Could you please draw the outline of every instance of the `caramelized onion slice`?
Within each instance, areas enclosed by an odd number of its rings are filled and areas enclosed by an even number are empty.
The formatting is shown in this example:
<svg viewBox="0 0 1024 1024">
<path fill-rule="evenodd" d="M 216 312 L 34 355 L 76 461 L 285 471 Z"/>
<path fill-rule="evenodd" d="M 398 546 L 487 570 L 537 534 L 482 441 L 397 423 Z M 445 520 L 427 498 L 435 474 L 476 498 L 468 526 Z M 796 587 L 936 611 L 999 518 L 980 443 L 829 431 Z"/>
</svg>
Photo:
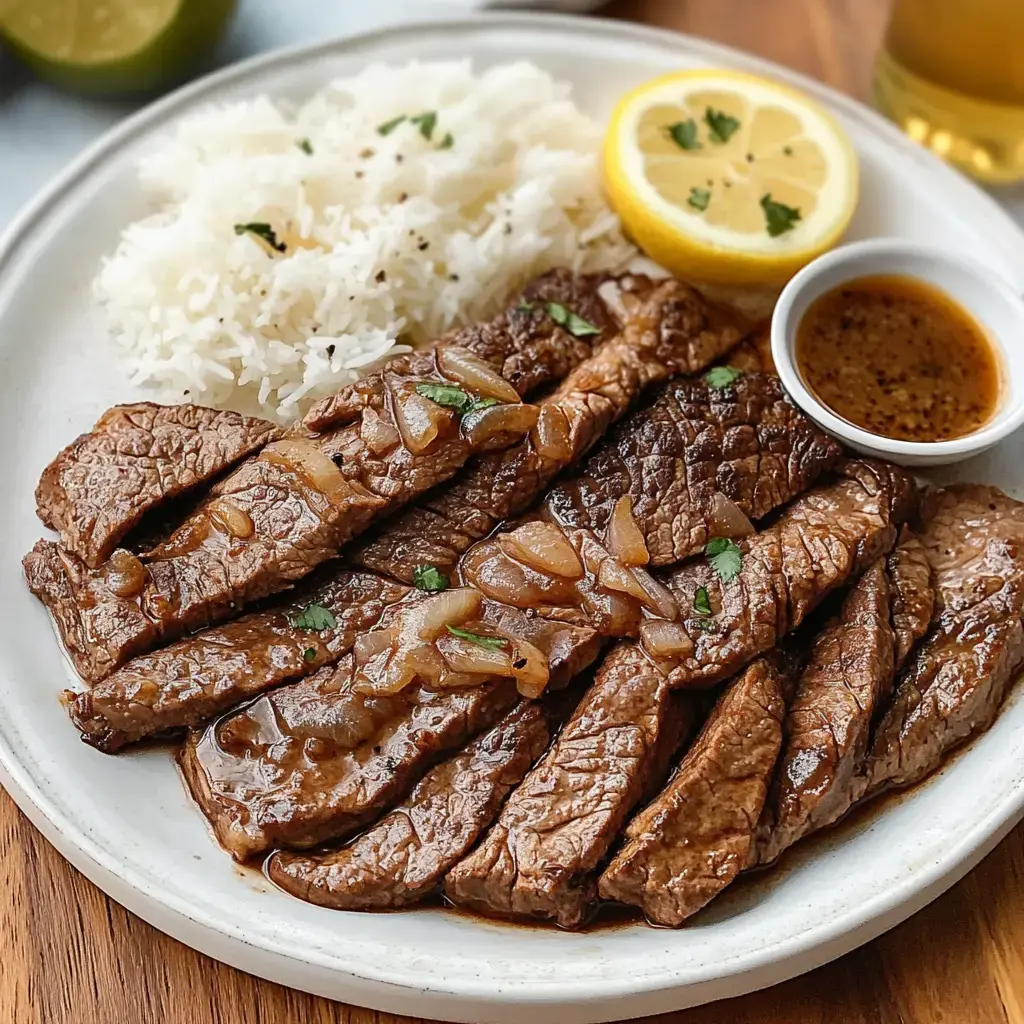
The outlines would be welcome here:
<svg viewBox="0 0 1024 1024">
<path fill-rule="evenodd" d="M 560 463 L 568 462 L 572 458 L 573 452 L 568 421 L 563 411 L 553 402 L 546 402 L 540 406 L 536 425 L 531 432 L 531 439 L 535 449 L 542 457 Z"/>
<path fill-rule="evenodd" d="M 273 460 L 284 463 L 307 478 L 315 487 L 333 501 L 342 501 L 350 499 L 353 493 L 352 488 L 338 467 L 317 445 L 303 438 L 288 438 L 274 442 L 263 449 L 259 458 Z"/>
<path fill-rule="evenodd" d="M 244 539 L 252 536 L 255 529 L 253 521 L 247 513 L 225 498 L 218 497 L 209 501 L 205 507 L 205 512 L 217 526 L 234 538 Z"/>
<path fill-rule="evenodd" d="M 108 588 L 119 597 L 131 597 L 139 593 L 144 589 L 147 578 L 147 571 L 137 556 L 128 550 L 120 548 L 114 551 L 103 566 L 103 578 Z"/>
<path fill-rule="evenodd" d="M 708 522 L 709 536 L 723 537 L 733 539 L 744 537 L 754 533 L 754 528 L 749 519 L 737 505 L 723 494 L 716 491 L 712 498 L 711 504 L 708 514 Z"/>
<path fill-rule="evenodd" d="M 512 661 L 509 652 L 512 643 L 506 642 L 502 648 L 490 648 L 459 637 L 449 635 L 439 638 L 437 645 L 446 663 L 454 672 L 509 677 L 513 675 Z"/>
<path fill-rule="evenodd" d="M 494 398 L 502 402 L 511 403 L 520 403 L 520 394 L 486 362 L 469 350 L 458 346 L 441 346 L 438 351 L 438 364 L 442 373 L 448 378 L 481 395 Z"/>
<path fill-rule="evenodd" d="M 641 566 L 649 563 L 649 555 L 644 536 L 639 527 L 633 514 L 632 498 L 628 495 L 622 495 L 616 502 L 608 525 L 607 538 L 609 550 L 624 566 Z"/>
<path fill-rule="evenodd" d="M 394 393 L 393 408 L 396 421 L 405 447 L 414 454 L 423 454 L 440 434 L 452 422 L 452 413 L 412 389 Z"/>
<path fill-rule="evenodd" d="M 446 590 L 409 604 L 408 608 L 403 610 L 400 616 L 399 633 L 401 640 L 414 639 L 433 641 L 447 632 L 447 625 L 459 626 L 478 616 L 482 607 L 483 596 L 473 588 L 463 587 Z"/>
<path fill-rule="evenodd" d="M 519 440 L 531 430 L 537 421 L 538 411 L 537 406 L 521 404 L 497 405 L 469 412 L 462 417 L 461 426 L 463 435 L 475 450 L 482 451 L 505 448 Z"/>
<path fill-rule="evenodd" d="M 543 605 L 575 603 L 576 595 L 575 584 L 563 578 L 542 573 L 507 555 L 495 539 L 476 544 L 467 554 L 462 564 L 463 578 L 491 599 L 527 610 Z"/>
<path fill-rule="evenodd" d="M 517 688 L 520 695 L 529 699 L 535 699 L 541 696 L 549 681 L 550 674 L 547 656 L 537 647 L 524 640 L 515 638 L 511 658 L 513 673 L 517 681 Z"/>
<path fill-rule="evenodd" d="M 379 455 L 391 450 L 401 442 L 401 435 L 396 427 L 372 407 L 367 406 L 363 408 L 360 430 L 360 438 L 372 453 Z"/>
<path fill-rule="evenodd" d="M 505 554 L 539 571 L 568 579 L 579 579 L 584 575 L 583 567 L 574 549 L 564 534 L 555 524 L 538 520 L 528 522 L 505 534 L 498 535 L 498 545 Z"/>
<path fill-rule="evenodd" d="M 655 657 L 672 658 L 687 657 L 693 653 L 693 644 L 685 629 L 677 623 L 661 619 L 649 619 L 640 625 L 640 637 L 643 647 Z"/>
<path fill-rule="evenodd" d="M 668 590 L 645 570 L 638 567 L 626 567 L 610 556 L 602 562 L 598 575 L 598 583 L 610 590 L 621 592 L 633 597 L 657 615 L 667 619 L 678 618 L 678 607 L 674 598 Z"/>
</svg>

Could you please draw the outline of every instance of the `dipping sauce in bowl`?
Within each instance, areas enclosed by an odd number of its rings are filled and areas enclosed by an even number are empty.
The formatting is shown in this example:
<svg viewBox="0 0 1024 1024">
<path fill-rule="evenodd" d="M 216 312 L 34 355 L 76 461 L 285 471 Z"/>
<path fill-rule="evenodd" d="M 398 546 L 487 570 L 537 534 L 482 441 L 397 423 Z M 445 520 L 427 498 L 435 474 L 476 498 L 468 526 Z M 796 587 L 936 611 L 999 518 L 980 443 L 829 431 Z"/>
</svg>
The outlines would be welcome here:
<svg viewBox="0 0 1024 1024">
<path fill-rule="evenodd" d="M 819 296 L 808 307 L 797 327 L 794 350 L 795 365 L 810 393 L 842 419 L 874 434 L 908 442 L 937 442 L 963 437 L 981 429 L 997 412 L 1003 392 L 1002 358 L 981 326 L 946 292 L 914 277 L 886 273 L 848 280 Z"/>
</svg>

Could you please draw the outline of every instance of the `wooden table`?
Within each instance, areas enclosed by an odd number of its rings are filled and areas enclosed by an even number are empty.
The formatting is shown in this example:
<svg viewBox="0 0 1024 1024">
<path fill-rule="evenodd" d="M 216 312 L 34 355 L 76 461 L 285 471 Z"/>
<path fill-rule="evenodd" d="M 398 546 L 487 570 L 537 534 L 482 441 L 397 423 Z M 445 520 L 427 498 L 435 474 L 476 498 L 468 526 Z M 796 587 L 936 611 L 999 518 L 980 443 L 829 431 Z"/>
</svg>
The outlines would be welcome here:
<svg viewBox="0 0 1024 1024">
<path fill-rule="evenodd" d="M 169 939 L 113 903 L 61 859 L 0 790 L 0 1022 L 23 1024 L 278 1024 L 417 1024 L 412 1020 L 331 1003 L 270 984 L 214 962 Z M 711 1024 L 727 1020 L 750 1024 L 941 1024 L 1024 1024 L 1024 829 L 1022 825 L 964 881 L 908 922 L 860 950 L 809 975 L 755 995 L 657 1019 L 664 1024 Z M 607 8 L 610 15 L 676 28 L 744 48 L 803 71 L 855 96 L 866 97 L 871 61 L 884 26 L 889 0 L 616 0 Z"/>
</svg>

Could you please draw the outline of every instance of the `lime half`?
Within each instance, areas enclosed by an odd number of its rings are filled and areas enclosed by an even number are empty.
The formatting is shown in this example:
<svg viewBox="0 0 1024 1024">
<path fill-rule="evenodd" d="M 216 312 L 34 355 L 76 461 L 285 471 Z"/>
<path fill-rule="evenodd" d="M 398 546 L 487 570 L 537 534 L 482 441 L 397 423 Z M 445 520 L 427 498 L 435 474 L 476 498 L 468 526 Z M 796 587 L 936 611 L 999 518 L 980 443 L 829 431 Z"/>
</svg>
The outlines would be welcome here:
<svg viewBox="0 0 1024 1024">
<path fill-rule="evenodd" d="M 215 45 L 235 6 L 235 0 L 0 0 L 0 35 L 40 77 L 72 91 L 109 94 L 149 91 L 183 76 Z"/>
</svg>

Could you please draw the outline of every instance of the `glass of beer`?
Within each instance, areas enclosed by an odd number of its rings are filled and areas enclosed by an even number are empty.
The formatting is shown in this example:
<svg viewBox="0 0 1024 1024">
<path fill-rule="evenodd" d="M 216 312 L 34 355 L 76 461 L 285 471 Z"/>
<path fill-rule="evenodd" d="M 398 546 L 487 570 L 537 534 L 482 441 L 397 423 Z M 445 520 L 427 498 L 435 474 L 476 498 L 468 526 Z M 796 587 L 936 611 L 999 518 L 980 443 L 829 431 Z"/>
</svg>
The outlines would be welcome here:
<svg viewBox="0 0 1024 1024">
<path fill-rule="evenodd" d="M 875 70 L 874 87 L 876 105 L 909 135 L 979 181 L 993 185 L 1024 181 L 1024 0 L 895 0 L 890 22 Z"/>
</svg>

